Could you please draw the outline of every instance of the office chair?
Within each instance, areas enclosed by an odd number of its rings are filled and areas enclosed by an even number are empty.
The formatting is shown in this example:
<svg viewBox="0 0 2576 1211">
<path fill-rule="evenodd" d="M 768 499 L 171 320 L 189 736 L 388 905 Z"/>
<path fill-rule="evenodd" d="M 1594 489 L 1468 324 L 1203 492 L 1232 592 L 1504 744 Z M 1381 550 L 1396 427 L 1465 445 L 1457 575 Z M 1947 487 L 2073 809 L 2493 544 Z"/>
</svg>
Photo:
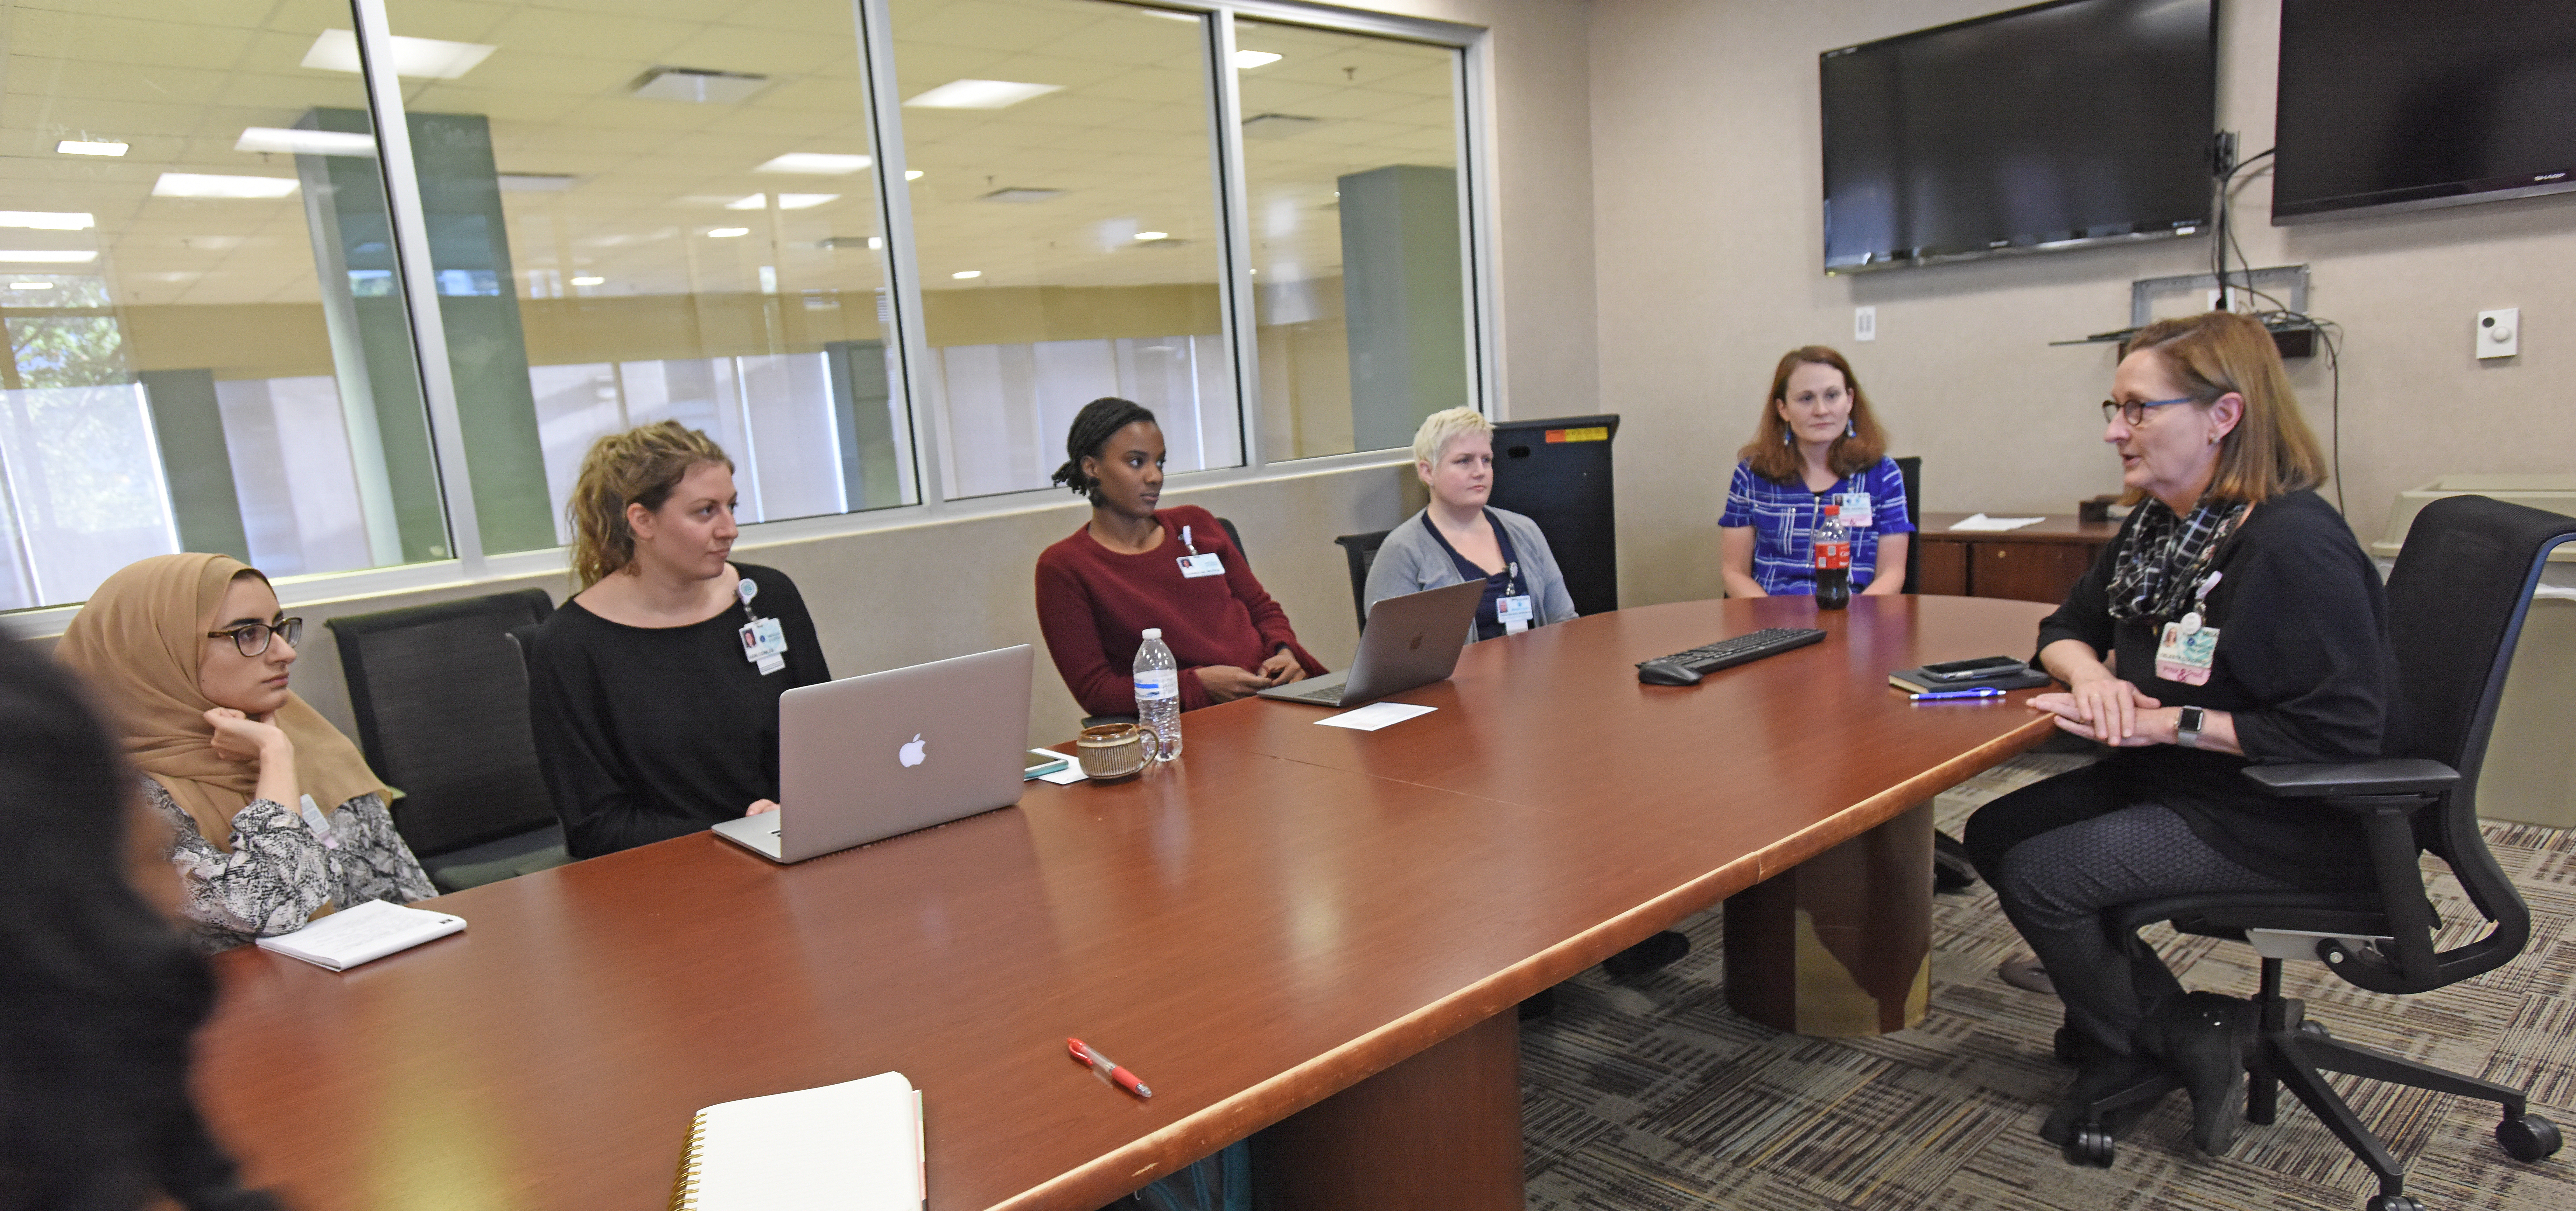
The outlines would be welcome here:
<svg viewBox="0 0 2576 1211">
<path fill-rule="evenodd" d="M 1922 544 L 1919 531 L 1921 523 L 1920 488 L 1921 459 L 1918 455 L 1893 459 L 1900 473 L 1908 517 L 1919 529 L 1908 541 L 1905 576 L 1901 592 L 1919 592 L 1919 565 Z M 1973 863 L 1963 843 L 1946 831 L 1936 830 L 1934 836 L 1935 888 L 1940 891 L 1959 891 L 1978 882 Z"/>
<path fill-rule="evenodd" d="M 1230 519 L 1219 516 L 1216 520 L 1225 531 L 1245 570 L 1249 571 L 1249 558 L 1236 526 Z"/>
<path fill-rule="evenodd" d="M 525 645 L 511 631 L 529 632 L 554 609 L 544 589 L 530 590 L 331 619 L 364 754 L 376 773 L 404 793 L 391 808 L 397 829 L 441 891 L 454 891 L 569 862 L 560 826 L 537 765 L 529 719 Z"/>
<path fill-rule="evenodd" d="M 2374 888 L 2348 893 L 2234 893 L 2175 897 L 2124 906 L 2113 913 L 2115 936 L 2137 947 L 2136 929 L 2163 919 L 2183 933 L 2251 942 L 2261 957 L 2259 1043 L 2249 1064 L 2247 1118 L 2258 1125 L 2272 1122 L 2284 1085 L 2380 1178 L 2366 1211 L 2421 1211 L 2421 1204 L 2403 1192 L 2404 1169 L 2321 1076 L 2331 1071 L 2495 1102 L 2503 1109 L 2497 1140 L 2515 1160 L 2535 1162 L 2560 1150 L 2561 1133 L 2549 1120 L 2529 1112 L 2523 1092 L 2340 1040 L 2306 1018 L 2302 1001 L 2281 996 L 2283 959 L 2320 960 L 2347 982 L 2378 993 L 2412 994 L 2439 989 L 2498 967 L 2520 954 L 2529 938 L 2529 910 L 2484 844 L 2475 811 L 2477 777 L 2533 587 L 2552 548 L 2576 536 L 2576 519 L 2475 496 L 2460 496 L 2427 505 L 2411 526 L 2386 590 L 2397 673 L 2383 758 L 2350 764 L 2248 766 L 2242 773 L 2273 797 L 2327 803 L 2357 817 L 2369 842 Z M 2443 858 L 2491 930 L 2478 940 L 2437 952 L 2438 921 L 2419 877 L 2418 850 Z M 2108 1166 L 2114 1149 L 2101 1115 L 2160 1097 L 2179 1083 L 2160 1072 L 2089 1105 L 2064 1153 L 2071 1163 Z"/>
<path fill-rule="evenodd" d="M 1345 550 L 1358 625 L 1364 631 L 1367 619 L 1366 583 L 1376 555 L 1390 531 L 1382 531 L 1336 537 L 1333 541 Z"/>
</svg>

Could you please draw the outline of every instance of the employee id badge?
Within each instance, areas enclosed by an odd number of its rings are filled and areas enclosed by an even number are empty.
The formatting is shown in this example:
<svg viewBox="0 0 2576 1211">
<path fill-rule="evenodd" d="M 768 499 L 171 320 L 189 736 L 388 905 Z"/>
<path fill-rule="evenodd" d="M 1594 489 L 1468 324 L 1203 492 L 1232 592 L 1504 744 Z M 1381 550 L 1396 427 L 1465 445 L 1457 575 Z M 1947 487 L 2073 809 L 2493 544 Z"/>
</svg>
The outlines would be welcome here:
<svg viewBox="0 0 2576 1211">
<path fill-rule="evenodd" d="M 784 669 L 783 653 L 789 649 L 780 622 L 773 618 L 759 618 L 737 630 L 743 644 L 746 660 L 755 663 L 762 675 L 774 674 Z"/>
<path fill-rule="evenodd" d="M 1218 555 L 1212 552 L 1179 557 L 1177 561 L 1184 578 L 1194 578 L 1223 575 L 1225 570 Z"/>
<path fill-rule="evenodd" d="M 1873 499 L 1867 491 L 1856 491 L 1840 494 L 1836 499 L 1838 510 L 1838 521 L 1847 528 L 1873 528 Z"/>
<path fill-rule="evenodd" d="M 1521 633 L 1530 626 L 1534 615 L 1532 595 L 1522 594 L 1497 598 L 1497 616 L 1507 635 Z"/>
<path fill-rule="evenodd" d="M 2155 656 L 2155 674 L 2164 680 L 2195 686 L 2205 685 L 2210 677 L 2219 629 L 2177 622 L 2164 625 Z M 2188 623 L 2197 624 L 2197 614 L 2186 619 Z"/>
</svg>

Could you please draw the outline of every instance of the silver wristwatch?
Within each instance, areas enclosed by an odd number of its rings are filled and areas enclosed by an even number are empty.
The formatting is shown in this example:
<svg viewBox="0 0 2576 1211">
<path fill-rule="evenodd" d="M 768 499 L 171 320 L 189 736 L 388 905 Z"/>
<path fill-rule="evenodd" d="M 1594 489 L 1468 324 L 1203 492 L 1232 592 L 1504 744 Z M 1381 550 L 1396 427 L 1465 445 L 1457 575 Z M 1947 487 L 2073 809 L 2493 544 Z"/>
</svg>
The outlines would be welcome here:
<svg viewBox="0 0 2576 1211">
<path fill-rule="evenodd" d="M 2179 709 L 2176 734 L 2176 743 L 2185 748 L 2198 748 L 2206 720 L 2206 710 L 2197 706 L 2184 706 Z"/>
</svg>

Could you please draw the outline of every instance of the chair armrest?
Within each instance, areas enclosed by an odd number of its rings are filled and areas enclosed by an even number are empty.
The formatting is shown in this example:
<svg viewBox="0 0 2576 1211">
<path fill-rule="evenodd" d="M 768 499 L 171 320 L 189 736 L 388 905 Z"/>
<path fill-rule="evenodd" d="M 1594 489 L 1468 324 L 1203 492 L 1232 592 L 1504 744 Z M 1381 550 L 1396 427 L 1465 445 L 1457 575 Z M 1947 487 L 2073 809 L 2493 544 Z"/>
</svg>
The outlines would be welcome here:
<svg viewBox="0 0 2576 1211">
<path fill-rule="evenodd" d="M 2251 765 L 2239 771 L 2271 796 L 2281 798 L 2339 798 L 2398 795 L 2439 795 L 2459 782 L 2458 772 L 2438 762 L 2424 759 L 2385 759 L 2376 761 L 2324 764 Z"/>
</svg>

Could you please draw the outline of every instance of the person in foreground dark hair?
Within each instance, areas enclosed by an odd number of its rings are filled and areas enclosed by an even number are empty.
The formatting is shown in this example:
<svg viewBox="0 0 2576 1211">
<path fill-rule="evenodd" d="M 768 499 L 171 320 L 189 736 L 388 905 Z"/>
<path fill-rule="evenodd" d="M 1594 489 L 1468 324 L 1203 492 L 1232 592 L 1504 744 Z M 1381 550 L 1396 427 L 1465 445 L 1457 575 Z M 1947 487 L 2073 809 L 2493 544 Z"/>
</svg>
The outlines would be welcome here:
<svg viewBox="0 0 2576 1211">
<path fill-rule="evenodd" d="M 1183 711 L 1225 702 L 1326 671 L 1298 642 L 1284 610 L 1266 593 L 1216 517 L 1195 505 L 1158 510 L 1165 442 L 1152 412 L 1124 398 L 1104 397 L 1084 406 L 1069 428 L 1066 462 L 1052 480 L 1088 497 L 1094 506 L 1087 525 L 1041 552 L 1036 569 L 1036 610 L 1050 653 L 1074 698 L 1092 715 L 1125 715 L 1135 710 L 1131 668 L 1145 628 L 1160 628 L 1184 675 L 1178 678 Z"/>
<path fill-rule="evenodd" d="M 10 837 L 17 861 L 0 890 L 0 1088 L 0 1211 L 133 1211 L 168 1195 L 192 1211 L 254 1211 L 278 1206 L 268 1195 L 240 1188 L 234 1164 L 212 1140 L 187 1090 L 189 1038 L 214 1005 L 212 976 L 186 934 L 137 890 L 136 879 L 176 900 L 175 876 L 159 857 L 151 828 L 138 828 L 133 776 L 70 677 L 21 643 L 0 642 L 0 831 Z"/>
</svg>

